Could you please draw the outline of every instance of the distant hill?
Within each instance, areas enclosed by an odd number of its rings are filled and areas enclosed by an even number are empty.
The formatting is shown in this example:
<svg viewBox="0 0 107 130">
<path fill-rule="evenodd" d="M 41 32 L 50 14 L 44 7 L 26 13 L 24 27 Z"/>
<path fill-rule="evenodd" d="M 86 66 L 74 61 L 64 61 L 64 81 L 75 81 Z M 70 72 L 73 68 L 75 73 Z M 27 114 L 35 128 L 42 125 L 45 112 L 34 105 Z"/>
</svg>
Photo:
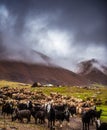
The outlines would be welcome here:
<svg viewBox="0 0 107 130">
<path fill-rule="evenodd" d="M 88 81 L 79 75 L 76 74 L 70 71 L 60 67 L 54 66 L 48 66 L 41 64 L 31 64 L 15 61 L 11 61 L 1 60 L 0 63 L 0 79 L 12 81 L 14 81 L 26 83 L 30 83 L 39 82 L 43 84 L 52 83 L 50 84 L 61 85 L 81 85 L 88 84 Z"/>
<path fill-rule="evenodd" d="M 107 85 L 107 67 L 100 64 L 97 60 L 93 59 L 92 60 L 84 61 L 79 64 L 79 74 L 85 78 L 86 78 L 92 83 L 97 83 Z"/>
</svg>

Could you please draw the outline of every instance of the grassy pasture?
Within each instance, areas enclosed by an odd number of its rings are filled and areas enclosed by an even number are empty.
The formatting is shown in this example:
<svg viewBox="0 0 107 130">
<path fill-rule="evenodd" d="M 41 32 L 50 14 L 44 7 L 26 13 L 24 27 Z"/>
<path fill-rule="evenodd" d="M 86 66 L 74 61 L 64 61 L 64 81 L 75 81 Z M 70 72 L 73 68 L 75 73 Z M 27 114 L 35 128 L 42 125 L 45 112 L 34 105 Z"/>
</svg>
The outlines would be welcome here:
<svg viewBox="0 0 107 130">
<path fill-rule="evenodd" d="M 107 122 L 107 104 L 104 103 L 107 101 L 107 86 L 103 86 L 101 85 L 95 84 L 89 87 L 94 89 L 90 89 L 74 86 L 70 87 L 66 86 L 62 87 L 39 87 L 31 88 L 31 85 L 30 84 L 26 84 L 15 82 L 11 82 L 2 80 L 1 82 L 0 80 L 0 87 L 8 86 L 10 87 L 17 88 L 21 87 L 19 88 L 29 88 L 31 92 L 32 91 L 41 91 L 46 94 L 49 95 L 51 91 L 52 92 L 56 92 L 59 93 L 63 95 L 72 96 L 78 98 L 80 98 L 86 100 L 88 98 L 92 99 L 93 98 L 98 101 L 99 100 L 101 100 L 102 104 L 103 105 L 97 106 L 98 111 L 100 109 L 104 110 L 103 111 L 102 116 L 101 115 L 101 120 Z"/>
<path fill-rule="evenodd" d="M 99 105 L 101 106 L 97 106 L 98 111 L 100 109 L 102 109 L 103 110 L 101 118 L 102 121 L 107 122 L 107 105 Z"/>
</svg>

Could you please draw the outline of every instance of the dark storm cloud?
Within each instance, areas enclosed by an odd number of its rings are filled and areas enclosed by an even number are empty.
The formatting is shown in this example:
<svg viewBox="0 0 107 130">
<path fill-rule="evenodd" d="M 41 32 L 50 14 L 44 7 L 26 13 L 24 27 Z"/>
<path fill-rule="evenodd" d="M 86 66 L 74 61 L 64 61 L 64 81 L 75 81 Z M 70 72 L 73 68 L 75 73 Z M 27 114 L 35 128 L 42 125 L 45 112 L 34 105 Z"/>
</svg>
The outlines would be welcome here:
<svg viewBox="0 0 107 130">
<path fill-rule="evenodd" d="M 96 0 L 86 1 L 80 0 L 82 1 L 77 2 L 73 2 L 73 1 L 63 4 L 66 5 L 61 8 L 63 12 L 61 15 L 62 15 L 59 20 L 59 24 L 58 26 L 64 27 L 75 34 L 75 40 L 78 41 L 74 43 L 82 42 L 86 44 L 88 41 L 88 43 L 91 42 L 102 44 L 104 44 L 106 45 L 107 40 L 106 36 L 107 32 L 107 16 L 106 11 L 107 13 L 106 5 L 107 7 L 107 2 L 105 1 Z"/>
<path fill-rule="evenodd" d="M 41 52 L 53 58 L 54 62 L 60 61 L 59 64 L 67 68 L 72 68 L 70 64 L 76 63 L 80 60 L 84 60 L 92 58 L 96 58 L 101 59 L 106 62 L 107 48 L 107 24 L 106 26 L 107 20 L 107 4 L 106 0 L 80 0 L 78 1 L 72 0 L 19 0 L 0 0 L 0 54 L 5 55 L 12 57 L 13 55 L 17 58 L 24 57 L 29 57 L 28 60 L 30 59 L 35 61 L 33 55 L 32 57 L 31 50 L 33 49 L 37 51 Z"/>
<path fill-rule="evenodd" d="M 61 13 L 59 17 L 56 21 L 53 21 L 52 25 L 50 22 L 50 26 L 59 27 L 66 29 L 70 31 L 74 31 L 76 34 L 77 39 L 81 41 L 82 39 L 83 41 L 90 40 L 94 41 L 93 40 L 101 42 L 107 42 L 107 39 L 105 35 L 106 35 L 107 31 L 106 25 L 107 21 L 107 17 L 106 13 L 107 11 L 106 6 L 107 8 L 107 4 L 106 0 L 81 0 L 77 2 L 78 1 L 70 0 L 66 1 L 66 0 L 23 0 L 1 0 L 1 4 L 2 2 L 14 16 L 17 16 L 16 25 L 16 30 L 22 29 L 24 25 L 25 21 L 25 16 L 26 18 L 29 12 L 33 15 L 47 14 L 52 13 L 52 15 L 56 15 L 57 11 L 60 11 Z M 52 17 L 51 14 L 50 17 Z M 93 35 L 94 33 L 95 37 Z"/>
</svg>

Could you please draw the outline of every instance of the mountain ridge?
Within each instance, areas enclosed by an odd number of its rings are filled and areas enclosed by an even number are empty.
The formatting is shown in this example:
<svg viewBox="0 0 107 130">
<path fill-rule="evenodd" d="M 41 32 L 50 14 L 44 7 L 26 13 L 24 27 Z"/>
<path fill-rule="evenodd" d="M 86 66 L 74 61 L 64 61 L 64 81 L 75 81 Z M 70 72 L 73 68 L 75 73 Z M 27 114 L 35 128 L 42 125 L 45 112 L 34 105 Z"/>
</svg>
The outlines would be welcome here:
<svg viewBox="0 0 107 130">
<path fill-rule="evenodd" d="M 43 84 L 51 83 L 57 85 L 82 85 L 89 84 L 87 80 L 73 72 L 66 69 L 62 68 L 58 66 L 51 66 L 40 64 L 33 64 L 15 61 L 11 61 L 1 60 L 0 63 L 0 79 L 3 80 L 5 79 L 6 80 L 21 82 L 28 83 L 39 82 Z"/>
<path fill-rule="evenodd" d="M 103 64 L 101 64 L 95 59 L 90 59 L 92 60 L 84 61 L 79 63 L 79 73 L 78 71 L 79 74 L 87 79 L 92 83 L 97 83 L 107 85 L 107 67 L 102 65 Z"/>
</svg>

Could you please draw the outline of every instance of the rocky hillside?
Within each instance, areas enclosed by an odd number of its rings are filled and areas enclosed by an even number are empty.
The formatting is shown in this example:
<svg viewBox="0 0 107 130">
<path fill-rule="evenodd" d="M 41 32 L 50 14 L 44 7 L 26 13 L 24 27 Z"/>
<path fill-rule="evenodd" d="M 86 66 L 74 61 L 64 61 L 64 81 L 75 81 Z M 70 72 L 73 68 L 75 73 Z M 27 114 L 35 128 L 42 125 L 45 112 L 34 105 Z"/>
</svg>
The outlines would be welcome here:
<svg viewBox="0 0 107 130">
<path fill-rule="evenodd" d="M 97 83 L 107 85 L 107 67 L 100 64 L 97 60 L 93 59 L 91 60 L 85 61 L 80 63 L 79 66 L 80 70 L 79 68 L 79 74 L 84 77 L 91 81 L 91 83 Z"/>
<path fill-rule="evenodd" d="M 82 85 L 90 83 L 85 79 L 79 75 L 76 74 L 68 70 L 64 69 L 60 67 L 52 66 L 48 66 L 41 64 L 31 64 L 15 61 L 11 61 L 1 60 L 0 63 L 0 78 L 1 80 L 5 80 L 21 82 L 28 83 L 39 82 L 43 84 L 52 83 L 50 84 L 61 85 Z"/>
</svg>

